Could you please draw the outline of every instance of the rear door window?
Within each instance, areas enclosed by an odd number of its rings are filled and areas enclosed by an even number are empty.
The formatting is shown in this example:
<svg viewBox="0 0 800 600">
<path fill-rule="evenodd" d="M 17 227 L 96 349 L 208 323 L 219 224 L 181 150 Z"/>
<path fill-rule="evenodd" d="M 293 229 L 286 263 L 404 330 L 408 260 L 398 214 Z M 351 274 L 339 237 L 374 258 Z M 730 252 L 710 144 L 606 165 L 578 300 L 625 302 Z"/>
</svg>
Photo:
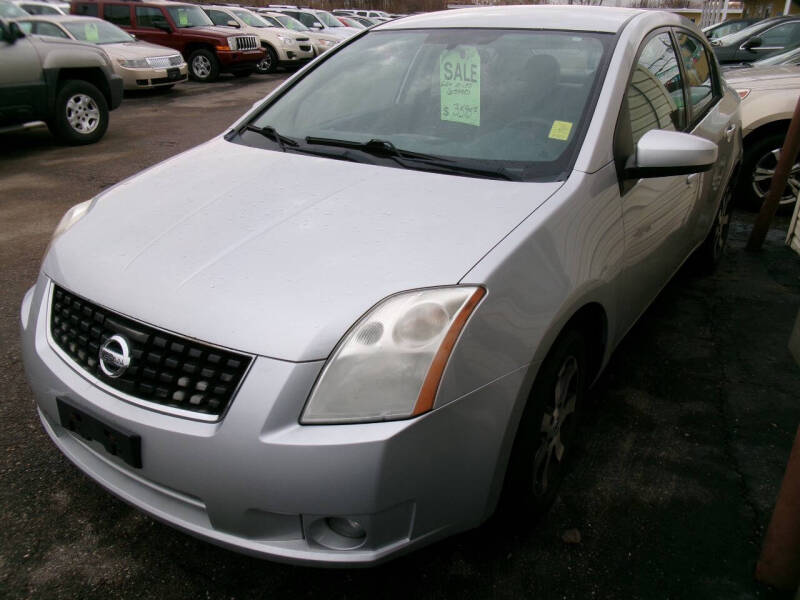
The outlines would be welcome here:
<svg viewBox="0 0 800 600">
<path fill-rule="evenodd" d="M 222 11 L 211 9 L 204 9 L 214 25 L 221 26 L 229 26 L 227 22 L 234 19 Z"/>
<path fill-rule="evenodd" d="M 676 37 L 682 60 L 686 77 L 686 87 L 689 93 L 689 101 L 692 113 L 692 125 L 696 124 L 704 115 L 706 111 L 719 97 L 719 86 L 715 84 L 715 78 L 711 60 L 703 44 L 695 37 L 682 32 L 677 32 Z"/>
<path fill-rule="evenodd" d="M 135 14 L 138 27 L 147 28 L 156 28 L 155 23 L 167 24 L 167 21 L 160 9 L 152 7 L 135 7 Z"/>
<path fill-rule="evenodd" d="M 107 21 L 119 26 L 130 26 L 131 24 L 130 6 L 122 4 L 105 4 L 103 8 L 103 18 Z"/>
<path fill-rule="evenodd" d="M 768 30 L 759 35 L 762 41 L 761 48 L 767 49 L 770 48 L 782 48 L 790 44 L 800 41 L 800 21 L 796 21 L 779 25 Z"/>
<path fill-rule="evenodd" d="M 89 16 L 98 17 L 98 5 L 94 3 L 88 4 L 81 3 L 77 3 L 73 5 L 75 10 L 75 14 L 85 16 Z"/>
</svg>

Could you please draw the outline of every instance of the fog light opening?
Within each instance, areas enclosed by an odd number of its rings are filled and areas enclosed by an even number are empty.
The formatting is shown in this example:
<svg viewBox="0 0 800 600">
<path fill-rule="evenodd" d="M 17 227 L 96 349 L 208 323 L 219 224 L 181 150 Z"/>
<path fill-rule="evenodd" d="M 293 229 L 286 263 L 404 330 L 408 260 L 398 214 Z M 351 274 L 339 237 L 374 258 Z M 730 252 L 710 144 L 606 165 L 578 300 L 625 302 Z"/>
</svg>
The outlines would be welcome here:
<svg viewBox="0 0 800 600">
<path fill-rule="evenodd" d="M 358 521 L 352 519 L 336 517 L 330 517 L 326 519 L 327 526 L 334 532 L 344 537 L 355 540 L 362 540 L 366 537 L 366 533 L 364 529 Z"/>
<path fill-rule="evenodd" d="M 323 517 L 314 521 L 309 528 L 307 537 L 315 543 L 328 549 L 345 551 L 358 549 L 366 543 L 367 533 L 365 525 L 359 520 L 346 517 Z"/>
</svg>

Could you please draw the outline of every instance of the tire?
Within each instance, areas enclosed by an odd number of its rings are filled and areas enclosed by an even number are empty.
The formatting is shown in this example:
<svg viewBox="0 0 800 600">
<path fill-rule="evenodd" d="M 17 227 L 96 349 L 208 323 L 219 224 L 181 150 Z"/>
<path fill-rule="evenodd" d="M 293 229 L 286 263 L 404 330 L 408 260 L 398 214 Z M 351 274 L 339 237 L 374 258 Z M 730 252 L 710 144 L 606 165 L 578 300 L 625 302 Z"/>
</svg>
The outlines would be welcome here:
<svg viewBox="0 0 800 600">
<path fill-rule="evenodd" d="M 212 82 L 218 80 L 220 69 L 219 62 L 215 54 L 208 50 L 200 49 L 193 52 L 189 58 L 189 74 L 192 80 L 203 82 Z"/>
<path fill-rule="evenodd" d="M 267 74 L 275 72 L 278 66 L 278 58 L 276 52 L 269 46 L 265 46 L 266 55 L 257 65 L 257 72 L 260 74 Z"/>
<path fill-rule="evenodd" d="M 239 78 L 244 78 L 249 77 L 254 72 L 252 71 L 246 70 L 248 71 L 237 71 L 233 73 L 234 77 Z"/>
<path fill-rule="evenodd" d="M 52 118 L 48 122 L 48 126 L 52 133 L 60 140 L 71 145 L 80 145 L 94 143 L 101 139 L 107 130 L 109 119 L 109 110 L 105 96 L 93 85 L 85 81 L 77 80 L 64 82 L 56 95 L 55 112 Z"/>
<path fill-rule="evenodd" d="M 694 258 L 699 271 L 706 274 L 714 273 L 724 253 L 728 237 L 732 204 L 734 182 L 729 182 L 722 197 L 710 231 L 702 245 L 697 249 Z"/>
<path fill-rule="evenodd" d="M 771 174 L 774 170 L 785 139 L 785 133 L 776 132 L 766 135 L 754 141 L 745 151 L 742 166 L 742 171 L 737 195 L 743 207 L 752 211 L 759 211 L 768 191 L 771 180 Z M 780 207 L 793 205 L 800 187 L 800 161 L 796 161 L 792 168 L 788 182 L 780 202 Z"/>
<path fill-rule="evenodd" d="M 521 418 L 509 461 L 503 493 L 503 510 L 510 508 L 514 519 L 537 520 L 548 510 L 556 496 L 573 448 L 580 411 L 586 393 L 587 377 L 587 348 L 585 338 L 578 330 L 568 329 L 559 336 L 540 368 Z"/>
</svg>

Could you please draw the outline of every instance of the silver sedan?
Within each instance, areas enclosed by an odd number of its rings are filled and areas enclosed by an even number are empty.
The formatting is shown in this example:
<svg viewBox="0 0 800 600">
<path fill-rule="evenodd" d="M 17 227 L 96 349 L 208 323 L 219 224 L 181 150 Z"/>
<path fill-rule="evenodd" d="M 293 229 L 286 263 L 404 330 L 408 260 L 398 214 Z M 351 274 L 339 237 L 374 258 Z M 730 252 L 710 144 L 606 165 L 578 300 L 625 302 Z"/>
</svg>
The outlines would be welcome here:
<svg viewBox="0 0 800 600">
<path fill-rule="evenodd" d="M 25 366 L 44 428 L 61 451 L 101 485 L 142 510 L 186 532 L 239 551 L 282 561 L 335 565 L 376 563 L 481 523 L 497 510 L 543 513 L 554 498 L 570 455 L 581 406 L 616 345 L 685 260 L 693 253 L 709 269 L 719 261 L 726 241 L 731 184 L 742 154 L 738 94 L 725 85 L 705 37 L 687 20 L 663 12 L 593 7 L 518 6 L 457 10 L 411 17 L 376 26 L 342 44 L 299 72 L 219 137 L 157 165 L 68 211 L 55 233 L 37 282 L 24 298 L 21 313 Z"/>
</svg>

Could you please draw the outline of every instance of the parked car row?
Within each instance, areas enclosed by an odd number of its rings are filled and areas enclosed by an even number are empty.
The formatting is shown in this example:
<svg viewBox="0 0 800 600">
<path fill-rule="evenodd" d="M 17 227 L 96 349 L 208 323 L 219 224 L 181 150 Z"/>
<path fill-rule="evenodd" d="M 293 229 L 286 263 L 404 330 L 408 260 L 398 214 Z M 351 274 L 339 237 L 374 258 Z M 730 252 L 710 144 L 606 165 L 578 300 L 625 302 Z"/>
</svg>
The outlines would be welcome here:
<svg viewBox="0 0 800 600">
<path fill-rule="evenodd" d="M 120 104 L 123 90 L 167 89 L 190 78 L 202 82 L 213 82 L 224 72 L 243 78 L 255 73 L 272 73 L 279 67 L 297 68 L 361 30 L 346 26 L 328 12 L 303 9 L 273 8 L 254 10 L 230 5 L 201 5 L 160 0 L 75 0 L 70 4 L 32 0 L 0 0 L 2 26 L 0 84 L 5 90 L 0 96 L 0 131 L 24 128 L 43 121 L 58 138 L 70 144 L 90 143 L 99 140 L 108 128 L 109 112 Z M 81 92 L 62 99 L 63 89 Z"/>
</svg>

